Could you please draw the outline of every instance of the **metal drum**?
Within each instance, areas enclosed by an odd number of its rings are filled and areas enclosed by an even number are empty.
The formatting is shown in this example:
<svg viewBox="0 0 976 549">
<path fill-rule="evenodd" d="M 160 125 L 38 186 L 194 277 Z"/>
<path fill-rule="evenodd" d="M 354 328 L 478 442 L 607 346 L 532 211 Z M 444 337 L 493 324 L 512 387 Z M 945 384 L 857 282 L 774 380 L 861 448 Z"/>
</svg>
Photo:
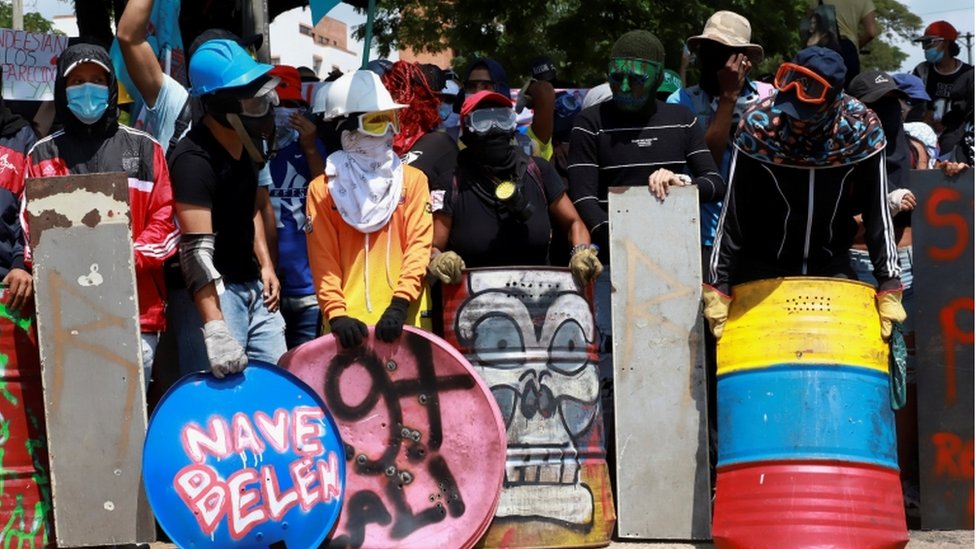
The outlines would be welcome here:
<svg viewBox="0 0 976 549">
<path fill-rule="evenodd" d="M 578 291 L 568 269 L 550 268 L 531 269 L 491 268 L 467 270 L 460 284 L 443 286 L 445 339 L 460 349 L 489 386 L 504 417 L 508 444 L 504 486 L 494 520 L 481 545 L 485 547 L 590 547 L 608 544 L 616 519 L 604 444 L 596 334 L 591 301 Z"/>
<path fill-rule="evenodd" d="M 42 384 L 33 307 L 18 314 L 0 303 L 0 539 L 3 547 L 31 547 L 40 549 L 53 539 L 51 498 L 45 428 Z M 0 302 L 5 298 L 6 288 L 0 290 Z"/>
<path fill-rule="evenodd" d="M 717 548 L 782 549 L 824 547 L 855 549 L 904 548 L 908 540 L 897 462 L 894 419 L 889 400 L 888 351 L 880 336 L 880 323 L 874 299 L 875 288 L 859 282 L 822 278 L 787 278 L 752 282 L 735 287 L 728 323 L 718 345 L 718 463 L 713 533 Z"/>
</svg>

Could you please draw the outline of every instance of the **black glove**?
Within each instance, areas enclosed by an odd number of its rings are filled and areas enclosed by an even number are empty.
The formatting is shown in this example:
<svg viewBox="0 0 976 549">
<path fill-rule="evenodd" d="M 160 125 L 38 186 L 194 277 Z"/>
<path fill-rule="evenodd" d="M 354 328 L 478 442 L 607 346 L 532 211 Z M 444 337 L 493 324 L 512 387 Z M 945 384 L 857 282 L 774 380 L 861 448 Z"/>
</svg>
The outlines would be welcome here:
<svg viewBox="0 0 976 549">
<path fill-rule="evenodd" d="M 399 297 L 394 297 L 389 305 L 377 323 L 375 331 L 377 337 L 381 340 L 387 342 L 391 342 L 400 337 L 406 317 L 407 310 L 409 303 L 406 299 Z"/>
<path fill-rule="evenodd" d="M 360 345 L 369 334 L 367 326 L 362 322 L 354 318 L 346 316 L 339 316 L 330 320 L 330 327 L 331 331 L 339 341 L 341 347 L 346 348 L 354 347 Z"/>
</svg>

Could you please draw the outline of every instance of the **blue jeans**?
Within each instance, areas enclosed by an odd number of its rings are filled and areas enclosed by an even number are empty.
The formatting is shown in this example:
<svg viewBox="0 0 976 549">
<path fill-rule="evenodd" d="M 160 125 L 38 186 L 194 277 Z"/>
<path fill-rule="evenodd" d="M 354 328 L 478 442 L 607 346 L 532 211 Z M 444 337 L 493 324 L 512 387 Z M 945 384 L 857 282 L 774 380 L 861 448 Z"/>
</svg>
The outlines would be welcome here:
<svg viewBox="0 0 976 549">
<path fill-rule="evenodd" d="M 256 280 L 244 283 L 225 284 L 223 293 L 219 297 L 221 310 L 229 331 L 243 347 L 249 359 L 263 361 L 273 364 L 286 352 L 284 320 L 279 312 L 270 313 L 264 305 L 262 295 L 262 284 Z M 203 323 L 188 290 L 172 290 L 169 295 L 168 316 L 170 327 L 177 339 L 180 376 L 199 371 L 209 371 L 210 367 L 202 332 Z"/>
<path fill-rule="evenodd" d="M 285 322 L 285 336 L 287 348 L 291 349 L 314 339 L 318 336 L 321 314 L 315 294 L 304 296 L 282 296 L 280 310 Z"/>
</svg>

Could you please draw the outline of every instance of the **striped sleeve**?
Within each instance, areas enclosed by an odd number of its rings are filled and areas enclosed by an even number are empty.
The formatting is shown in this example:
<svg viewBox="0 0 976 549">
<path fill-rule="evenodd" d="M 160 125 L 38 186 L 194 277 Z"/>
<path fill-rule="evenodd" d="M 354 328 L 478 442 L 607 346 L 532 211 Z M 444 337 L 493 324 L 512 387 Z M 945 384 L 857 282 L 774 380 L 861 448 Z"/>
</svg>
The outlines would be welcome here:
<svg viewBox="0 0 976 549">
<path fill-rule="evenodd" d="M 608 223 L 607 213 L 600 207 L 598 196 L 599 182 L 598 132 L 590 116 L 578 116 L 571 133 L 568 162 L 569 196 L 581 218 L 592 233 Z"/>
<path fill-rule="evenodd" d="M 139 233 L 133 235 L 134 240 L 133 245 L 137 270 L 161 267 L 164 261 L 176 253 L 179 242 L 180 233 L 174 221 L 174 204 L 171 183 L 168 169 L 161 146 L 152 141 L 153 159 L 152 171 L 154 182 L 142 182 L 135 178 L 129 177 L 130 196 L 134 194 L 147 195 L 144 212 L 133 212 L 133 220 L 143 216 L 146 222 Z M 129 199 L 135 205 L 137 201 Z"/>
</svg>

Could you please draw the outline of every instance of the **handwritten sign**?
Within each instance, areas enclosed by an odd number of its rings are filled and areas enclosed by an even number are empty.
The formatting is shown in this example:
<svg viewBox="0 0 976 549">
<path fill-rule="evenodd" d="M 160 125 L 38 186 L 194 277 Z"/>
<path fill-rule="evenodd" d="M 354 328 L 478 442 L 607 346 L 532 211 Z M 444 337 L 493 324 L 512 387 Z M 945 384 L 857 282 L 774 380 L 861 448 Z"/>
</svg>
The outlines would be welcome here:
<svg viewBox="0 0 976 549">
<path fill-rule="evenodd" d="M 220 380 L 203 373 L 185 377 L 167 393 L 154 413 L 149 427 L 144 454 L 144 472 L 147 495 L 161 526 L 176 544 L 183 547 L 267 547 L 281 542 L 290 549 L 316 548 L 320 545 L 339 516 L 345 481 L 345 454 L 335 424 L 314 392 L 292 375 L 274 366 L 252 362 L 243 374 Z"/>
<path fill-rule="evenodd" d="M 921 504 L 921 524 L 924 529 L 972 529 L 974 522 L 973 460 L 974 456 L 974 334 L 973 261 L 974 191 L 973 172 L 970 168 L 952 179 L 937 170 L 912 171 L 909 183 L 919 202 L 912 217 L 913 230 L 915 310 L 909 313 L 915 315 Z"/>
<path fill-rule="evenodd" d="M 68 44 L 68 37 L 54 34 L 45 34 L 7 29 L 0 29 L 0 57 L 3 73 L 3 84 L 2 95 L 7 100 L 29 100 L 44 101 L 53 99 L 54 82 L 57 74 L 57 60 Z"/>
</svg>

